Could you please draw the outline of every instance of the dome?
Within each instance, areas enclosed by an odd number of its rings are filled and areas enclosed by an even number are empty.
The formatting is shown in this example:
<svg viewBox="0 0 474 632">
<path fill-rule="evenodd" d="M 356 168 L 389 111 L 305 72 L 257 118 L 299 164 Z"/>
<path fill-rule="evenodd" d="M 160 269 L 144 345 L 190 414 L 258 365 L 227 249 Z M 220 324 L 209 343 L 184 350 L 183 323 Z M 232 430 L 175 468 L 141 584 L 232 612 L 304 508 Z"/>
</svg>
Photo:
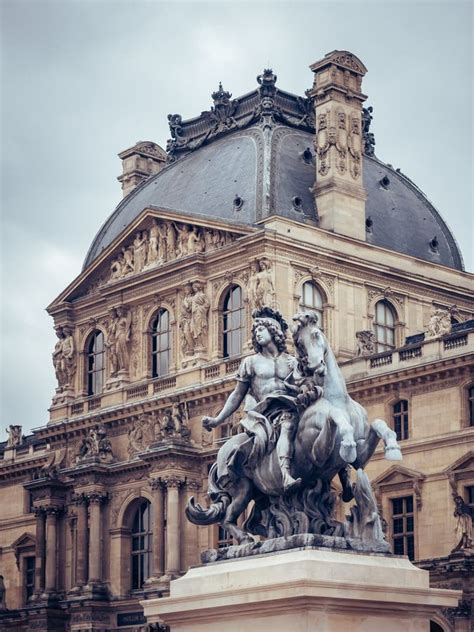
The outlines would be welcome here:
<svg viewBox="0 0 474 632">
<path fill-rule="evenodd" d="M 150 177 L 123 199 L 95 237 L 84 263 L 84 269 L 146 208 L 166 209 L 198 218 L 208 217 L 251 225 L 271 215 L 277 215 L 317 226 L 318 218 L 312 188 L 315 182 L 314 131 L 314 117 L 309 100 L 275 89 L 272 102 L 265 112 L 265 99 L 258 90 L 232 102 L 220 85 L 220 92 L 212 94 L 216 106 L 196 119 L 184 122 L 179 115 L 169 115 L 172 138 L 167 147 L 171 162 L 157 174 Z M 436 210 L 420 190 L 405 175 L 371 155 L 364 155 L 363 183 L 367 193 L 366 218 L 367 242 L 387 249 L 460 270 L 463 266 L 461 254 L 451 232 Z"/>
</svg>

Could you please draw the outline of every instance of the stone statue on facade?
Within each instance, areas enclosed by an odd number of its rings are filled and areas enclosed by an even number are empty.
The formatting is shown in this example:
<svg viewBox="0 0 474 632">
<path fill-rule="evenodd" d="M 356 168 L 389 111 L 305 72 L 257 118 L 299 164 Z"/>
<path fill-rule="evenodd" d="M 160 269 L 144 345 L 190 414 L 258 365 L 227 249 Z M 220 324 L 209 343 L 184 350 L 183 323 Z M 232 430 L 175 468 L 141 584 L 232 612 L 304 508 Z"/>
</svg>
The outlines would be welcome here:
<svg viewBox="0 0 474 632">
<path fill-rule="evenodd" d="M 159 435 L 155 438 L 162 439 L 177 439 L 189 441 L 191 433 L 189 427 L 189 415 L 186 401 L 180 404 L 177 402 L 173 402 L 172 406 L 164 410 L 160 423 L 159 430 Z"/>
<path fill-rule="evenodd" d="M 191 329 L 192 311 L 192 298 L 193 290 L 191 282 L 184 285 L 184 295 L 181 302 L 180 323 L 180 329 L 182 334 L 181 339 L 181 343 L 182 351 L 184 356 L 191 356 L 194 351 L 194 341 Z"/>
<path fill-rule="evenodd" d="M 127 449 L 130 456 L 132 456 L 146 449 L 153 442 L 155 437 L 154 428 L 154 417 L 143 412 L 135 421 L 132 427 L 128 432 L 128 438 L 129 444 Z"/>
<path fill-rule="evenodd" d="M 113 452 L 111 443 L 107 436 L 106 428 L 101 424 L 90 429 L 86 437 L 83 438 L 76 456 L 76 461 L 79 462 L 87 460 L 97 460 L 103 462 L 108 463 L 113 461 Z"/>
<path fill-rule="evenodd" d="M 7 610 L 6 597 L 6 588 L 3 575 L 0 575 L 0 613 L 1 611 L 5 611 Z"/>
<path fill-rule="evenodd" d="M 207 345 L 208 321 L 208 314 L 210 306 L 210 302 L 205 293 L 202 284 L 196 281 L 192 285 L 192 294 L 190 298 L 191 313 L 190 324 L 190 332 L 193 342 L 193 351 L 202 351 L 206 349 Z"/>
<path fill-rule="evenodd" d="M 455 510 L 453 516 L 458 519 L 455 530 L 456 538 L 458 542 L 453 551 L 465 549 L 473 549 L 473 516 L 469 507 L 461 496 L 454 496 Z"/>
<path fill-rule="evenodd" d="M 7 448 L 16 447 L 22 445 L 24 439 L 22 431 L 22 425 L 9 425 L 6 431 L 8 435 L 7 444 Z"/>
<path fill-rule="evenodd" d="M 375 333 L 371 330 L 362 330 L 355 333 L 357 342 L 356 355 L 358 357 L 366 357 L 371 355 L 376 352 L 376 340 Z"/>
<path fill-rule="evenodd" d="M 76 368 L 76 358 L 74 341 L 71 328 L 66 326 L 56 328 L 56 333 L 58 337 L 58 341 L 53 352 L 52 357 L 59 389 L 63 389 L 72 385 L 73 380 Z"/>
<path fill-rule="evenodd" d="M 111 317 L 109 325 L 106 345 L 109 351 L 110 371 L 111 377 L 117 376 L 120 372 L 127 373 L 129 368 L 129 356 L 130 354 L 129 347 L 131 335 L 131 326 L 132 316 L 130 311 L 124 305 L 111 309 Z"/>
<path fill-rule="evenodd" d="M 450 310 L 444 309 L 433 309 L 427 328 L 426 338 L 431 338 L 444 335 L 451 333 L 451 327 L 452 327 Z"/>
<path fill-rule="evenodd" d="M 253 278 L 250 284 L 254 285 L 253 294 L 253 302 L 252 306 L 257 309 L 261 309 L 265 306 L 273 306 L 275 303 L 275 291 L 270 261 L 265 258 L 257 262 L 258 270 L 252 274 Z"/>
<path fill-rule="evenodd" d="M 255 353 L 243 359 L 237 375 L 237 384 L 217 417 L 203 417 L 203 426 L 208 430 L 221 424 L 234 413 L 245 399 L 245 414 L 240 423 L 245 431 L 229 438 L 220 449 L 209 475 L 210 508 L 203 508 L 191 498 L 186 509 L 187 517 L 196 524 L 220 523 L 240 544 L 252 544 L 252 534 L 273 538 L 303 534 L 338 537 L 337 546 L 365 550 L 390 550 L 383 534 L 374 496 L 363 470 L 381 438 L 385 445 L 385 458 L 400 461 L 401 455 L 394 431 L 380 418 L 369 424 L 365 410 L 350 398 L 333 353 L 324 334 L 317 325 L 318 317 L 314 311 L 294 315 L 293 338 L 298 357 L 287 354 L 285 338 L 288 326 L 280 314 L 267 306 L 253 312 L 252 339 Z M 330 483 L 337 474 L 342 484 L 342 499 L 346 502 L 356 498 L 356 508 L 345 524 L 338 522 L 333 515 L 335 497 Z M 236 521 L 250 502 L 254 501 L 250 515 L 241 527 Z M 350 468 L 357 470 L 356 483 L 350 481 Z M 336 546 L 333 541 L 326 546 Z"/>
</svg>

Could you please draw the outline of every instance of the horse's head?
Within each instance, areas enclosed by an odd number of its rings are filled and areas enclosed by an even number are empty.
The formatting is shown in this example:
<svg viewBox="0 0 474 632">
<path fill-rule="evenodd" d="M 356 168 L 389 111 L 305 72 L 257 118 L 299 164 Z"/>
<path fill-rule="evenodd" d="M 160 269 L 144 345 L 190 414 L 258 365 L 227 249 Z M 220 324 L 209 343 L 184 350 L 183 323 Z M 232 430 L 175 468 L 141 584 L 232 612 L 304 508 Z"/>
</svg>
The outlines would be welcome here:
<svg viewBox="0 0 474 632">
<path fill-rule="evenodd" d="M 292 329 L 293 340 L 296 348 L 299 363 L 303 372 L 307 375 L 317 375 L 322 376 L 326 375 L 327 370 L 326 363 L 326 355 L 328 347 L 326 339 L 324 335 L 317 325 L 318 319 L 318 315 L 313 311 L 297 313 L 292 320 L 296 323 Z"/>
</svg>

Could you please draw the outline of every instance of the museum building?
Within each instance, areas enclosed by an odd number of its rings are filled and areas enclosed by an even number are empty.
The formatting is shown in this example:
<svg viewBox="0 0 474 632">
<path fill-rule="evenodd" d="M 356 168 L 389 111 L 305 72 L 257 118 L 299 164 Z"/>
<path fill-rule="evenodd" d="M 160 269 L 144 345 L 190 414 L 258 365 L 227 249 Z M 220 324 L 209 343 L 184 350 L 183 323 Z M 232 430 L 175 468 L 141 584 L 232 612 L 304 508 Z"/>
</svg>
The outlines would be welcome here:
<svg viewBox="0 0 474 632">
<path fill-rule="evenodd" d="M 431 623 L 432 632 L 467 632 L 474 628 L 474 554 L 471 517 L 474 513 L 474 413 L 472 277 L 464 270 L 461 253 L 446 223 L 421 190 L 404 173 L 376 157 L 371 107 L 365 107 L 362 81 L 367 69 L 354 54 L 335 50 L 311 66 L 314 84 L 302 97 L 280 90 L 273 70 L 264 69 L 254 90 L 236 99 L 219 84 L 210 109 L 187 121 L 177 114 L 168 115 L 171 137 L 165 150 L 148 140 L 121 152 L 123 199 L 100 229 L 87 254 L 81 274 L 47 307 L 59 339 L 52 354 L 57 383 L 48 423 L 24 437 L 20 426 L 10 425 L 8 440 L 0 445 L 0 630 L 127 631 L 148 630 L 140 600 L 169 594 L 169 582 L 199 562 L 202 550 L 230 545 L 229 534 L 217 526 L 197 526 L 186 519 L 183 508 L 192 496 L 206 505 L 207 475 L 222 442 L 239 429 L 240 412 L 213 432 L 202 429 L 202 415 L 217 415 L 232 388 L 242 359 L 251 352 L 252 310 L 267 305 L 280 310 L 288 323 L 297 311 L 314 310 L 335 354 L 352 397 L 367 409 L 370 421 L 382 417 L 396 432 L 404 459 L 395 463 L 386 460 L 380 445 L 367 468 L 376 496 L 387 537 L 396 555 L 405 555 L 430 573 L 432 586 L 463 590 L 458 608 L 443 610 Z M 339 518 L 350 511 L 335 487 Z"/>
</svg>

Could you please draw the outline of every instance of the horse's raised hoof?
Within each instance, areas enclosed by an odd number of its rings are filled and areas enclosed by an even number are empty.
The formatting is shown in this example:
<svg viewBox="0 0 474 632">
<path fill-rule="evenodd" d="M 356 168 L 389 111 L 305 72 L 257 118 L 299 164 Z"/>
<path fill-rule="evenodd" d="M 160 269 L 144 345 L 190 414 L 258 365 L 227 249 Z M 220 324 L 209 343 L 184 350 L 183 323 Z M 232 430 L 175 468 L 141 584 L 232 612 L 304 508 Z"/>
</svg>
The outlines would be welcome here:
<svg viewBox="0 0 474 632">
<path fill-rule="evenodd" d="M 341 442 L 339 453 L 342 459 L 347 463 L 353 463 L 357 458 L 357 453 L 356 446 L 355 442 Z"/>
<path fill-rule="evenodd" d="M 388 460 L 396 461 L 400 461 L 402 460 L 402 456 L 401 451 L 399 447 L 390 447 L 385 449 L 385 458 Z"/>
</svg>

